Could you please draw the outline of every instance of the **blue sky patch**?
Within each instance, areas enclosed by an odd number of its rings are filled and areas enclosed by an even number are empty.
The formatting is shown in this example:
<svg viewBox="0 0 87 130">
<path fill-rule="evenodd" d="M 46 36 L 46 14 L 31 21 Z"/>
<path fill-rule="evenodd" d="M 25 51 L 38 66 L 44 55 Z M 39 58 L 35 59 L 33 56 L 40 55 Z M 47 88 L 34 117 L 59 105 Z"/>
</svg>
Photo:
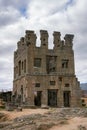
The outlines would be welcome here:
<svg viewBox="0 0 87 130">
<path fill-rule="evenodd" d="M 22 7 L 19 9 L 21 13 L 25 18 L 26 16 L 26 9 L 27 11 L 26 7 Z"/>
</svg>

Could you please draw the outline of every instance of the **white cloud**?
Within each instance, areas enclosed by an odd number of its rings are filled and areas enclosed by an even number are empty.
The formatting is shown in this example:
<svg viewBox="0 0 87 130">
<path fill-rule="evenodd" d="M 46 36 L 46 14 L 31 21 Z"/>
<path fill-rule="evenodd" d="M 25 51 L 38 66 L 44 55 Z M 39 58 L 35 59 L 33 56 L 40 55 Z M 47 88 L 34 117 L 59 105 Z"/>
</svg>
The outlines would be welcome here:
<svg viewBox="0 0 87 130">
<path fill-rule="evenodd" d="M 0 68 L 0 73 L 2 73 L 2 77 L 0 77 L 0 86 L 4 86 L 4 88 L 7 88 L 12 87 L 13 67 L 13 52 L 16 48 L 16 44 L 20 37 L 24 36 L 25 30 L 35 30 L 38 36 L 39 34 L 39 30 L 42 29 L 48 30 L 49 34 L 50 34 L 50 38 L 49 42 L 51 42 L 51 48 L 52 46 L 52 35 L 53 31 L 60 31 L 62 35 L 63 38 L 66 32 L 67 33 L 72 33 L 75 35 L 74 42 L 75 58 L 76 74 L 80 81 L 83 82 L 87 82 L 87 71 L 86 67 L 87 61 L 87 54 L 86 56 L 87 49 L 86 45 L 87 37 L 87 24 L 86 26 L 87 10 L 86 6 L 87 4 L 87 0 L 63 0 L 59 1 L 55 0 L 43 0 L 45 1 L 39 0 L 31 0 L 33 1 L 28 0 L 24 1 L 18 0 L 13 1 L 11 0 L 7 1 L 5 0 L 1 0 L 0 3 L 0 52 L 0 62 L 0 66 L 4 66 Z M 7 66 L 3 65 L 7 63 Z M 7 78 L 5 77 L 9 77 L 9 79 Z"/>
<path fill-rule="evenodd" d="M 32 0 L 30 4 L 29 3 L 29 8 L 27 12 L 29 13 L 30 18 L 33 18 L 31 17 L 36 18 L 45 17 L 51 15 L 49 14 L 53 14 L 63 9 L 66 4 L 67 4 L 67 0 L 59 1 L 53 0 L 55 1 L 51 0 L 50 1 L 50 2 L 47 0 L 41 1 L 43 0 L 38 0 L 38 3 L 36 0 Z"/>
</svg>

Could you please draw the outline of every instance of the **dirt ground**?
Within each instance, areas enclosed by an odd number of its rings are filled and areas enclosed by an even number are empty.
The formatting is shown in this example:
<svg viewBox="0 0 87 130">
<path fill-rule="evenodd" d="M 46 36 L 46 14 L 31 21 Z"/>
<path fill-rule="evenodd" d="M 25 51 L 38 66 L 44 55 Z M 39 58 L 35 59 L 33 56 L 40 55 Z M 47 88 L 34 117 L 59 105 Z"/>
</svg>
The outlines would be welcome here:
<svg viewBox="0 0 87 130">
<path fill-rule="evenodd" d="M 76 109 L 78 108 L 72 109 L 60 109 L 62 108 L 58 109 L 51 108 L 49 109 L 24 109 L 21 111 L 13 110 L 15 111 L 0 111 L 1 114 L 2 112 L 5 116 L 6 114 L 7 120 L 4 122 L 13 121 L 8 123 L 8 126 L 6 123 L 5 125 L 7 125 L 5 128 L 4 125 L 5 124 L 1 121 L 2 122 L 0 128 L 0 130 L 13 130 L 11 129 L 18 130 L 24 130 L 25 127 L 25 130 L 87 130 L 87 109 Z M 30 116 L 28 117 L 26 119 L 26 116 Z M 12 124 L 9 124 L 10 123 Z"/>
<path fill-rule="evenodd" d="M 67 123 L 67 124 L 62 125 L 58 125 L 57 127 L 57 125 L 52 127 L 52 128 L 48 130 L 77 130 L 77 128 L 80 130 L 87 130 L 87 118 L 84 118 L 77 117 L 70 119 Z M 85 128 L 84 129 L 84 127 L 85 127 Z"/>
<path fill-rule="evenodd" d="M 6 116 L 7 114 L 8 120 L 12 120 L 18 117 L 20 117 L 24 115 L 27 116 L 25 115 L 36 114 L 44 114 L 48 112 L 50 110 L 48 109 L 23 109 L 23 110 L 18 112 L 17 110 L 11 111 L 4 111 L 6 110 L 2 111 L 4 110 L 0 111 L 0 113 L 4 113 Z"/>
</svg>

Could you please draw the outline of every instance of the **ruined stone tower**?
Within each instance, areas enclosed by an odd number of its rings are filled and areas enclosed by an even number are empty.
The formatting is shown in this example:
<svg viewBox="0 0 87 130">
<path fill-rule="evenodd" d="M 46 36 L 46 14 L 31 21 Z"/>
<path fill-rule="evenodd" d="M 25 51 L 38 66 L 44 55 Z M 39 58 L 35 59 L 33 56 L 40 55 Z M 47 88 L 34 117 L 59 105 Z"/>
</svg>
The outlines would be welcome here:
<svg viewBox="0 0 87 130">
<path fill-rule="evenodd" d="M 73 46 L 73 41 L 74 35 L 69 34 L 65 34 L 64 41 L 61 40 L 61 36 L 60 32 L 54 32 L 53 35 L 53 42 L 54 46 L 53 49 L 48 49 L 48 38 L 49 36 L 47 31 L 45 30 L 40 30 L 40 37 L 41 43 L 40 47 L 36 47 L 36 38 L 37 40 L 36 34 L 32 31 L 27 30 L 24 38 L 23 36 L 17 44 L 17 49 L 14 53 L 14 72 L 13 91 L 13 95 L 15 102 L 20 102 L 21 104 L 30 105 L 34 105 L 39 106 L 44 105 L 60 107 L 73 107 L 80 106 L 80 90 L 79 83 L 75 75 L 74 60 L 74 53 L 72 48 Z"/>
</svg>

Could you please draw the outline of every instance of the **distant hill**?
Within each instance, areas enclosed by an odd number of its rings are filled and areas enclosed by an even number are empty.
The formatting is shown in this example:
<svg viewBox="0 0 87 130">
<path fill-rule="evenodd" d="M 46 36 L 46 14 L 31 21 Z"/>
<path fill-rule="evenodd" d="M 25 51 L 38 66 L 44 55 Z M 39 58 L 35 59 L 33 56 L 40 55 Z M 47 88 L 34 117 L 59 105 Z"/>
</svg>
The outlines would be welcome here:
<svg viewBox="0 0 87 130">
<path fill-rule="evenodd" d="M 82 90 L 87 90 L 87 83 L 81 83 L 80 86 Z"/>
</svg>

